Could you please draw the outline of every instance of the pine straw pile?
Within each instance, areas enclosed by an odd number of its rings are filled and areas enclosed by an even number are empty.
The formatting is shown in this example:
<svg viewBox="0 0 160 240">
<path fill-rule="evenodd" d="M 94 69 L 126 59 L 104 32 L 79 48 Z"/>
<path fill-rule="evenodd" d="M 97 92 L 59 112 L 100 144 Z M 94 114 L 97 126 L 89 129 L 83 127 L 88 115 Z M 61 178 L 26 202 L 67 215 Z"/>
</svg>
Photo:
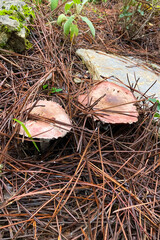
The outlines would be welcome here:
<svg viewBox="0 0 160 240">
<path fill-rule="evenodd" d="M 0 238 L 4 240 L 11 239 L 53 239 L 57 240 L 63 239 L 67 240 L 84 239 L 98 240 L 107 239 L 160 239 L 159 225 L 160 221 L 159 212 L 160 191 L 158 182 L 159 174 L 158 170 L 160 163 L 159 157 L 160 149 L 158 134 L 158 122 L 153 122 L 153 117 L 156 110 L 156 105 L 149 107 L 144 95 L 137 104 L 140 115 L 137 123 L 130 125 L 110 125 L 102 126 L 99 122 L 95 122 L 90 114 L 77 101 L 77 96 L 90 87 L 93 83 L 85 67 L 75 53 L 75 49 L 82 47 L 90 47 L 102 50 L 109 48 L 130 53 L 133 48 L 133 42 L 129 46 L 121 39 L 117 39 L 116 30 L 110 29 L 110 24 L 102 22 L 96 29 L 101 35 L 94 40 L 90 35 L 85 33 L 79 36 L 76 43 L 72 46 L 68 40 L 64 40 L 61 30 L 56 25 L 46 24 L 50 16 L 49 8 L 45 7 L 38 14 L 31 33 L 30 40 L 34 47 L 23 54 L 12 53 L 1 49 L 0 102 L 0 139 L 0 158 L 2 163 L 0 180 L 1 184 L 0 193 L 1 200 L 0 209 Z M 72 119 L 73 127 L 71 132 L 62 139 L 52 140 L 50 146 L 46 151 L 38 153 L 31 141 L 26 138 L 24 143 L 18 133 L 18 122 L 15 126 L 13 117 L 25 122 L 27 115 L 23 110 L 28 103 L 39 99 L 55 100 L 60 103 Z M 61 93 L 51 94 L 49 89 L 53 87 L 64 89 Z M 80 84 L 74 83 L 74 77 L 80 74 L 82 80 Z M 108 32 L 108 42 L 102 46 L 102 38 L 106 38 L 104 29 Z M 152 49 L 148 46 L 149 52 L 144 51 L 147 57 L 158 57 L 151 54 Z M 116 22 L 115 15 L 111 14 L 110 21 Z M 48 89 L 43 89 L 43 84 L 48 84 Z M 138 51 L 134 49 L 133 56 Z M 117 48 L 114 44 L 120 44 Z M 94 15 L 92 21 L 96 20 Z M 114 36 L 114 40 L 110 40 Z"/>
</svg>

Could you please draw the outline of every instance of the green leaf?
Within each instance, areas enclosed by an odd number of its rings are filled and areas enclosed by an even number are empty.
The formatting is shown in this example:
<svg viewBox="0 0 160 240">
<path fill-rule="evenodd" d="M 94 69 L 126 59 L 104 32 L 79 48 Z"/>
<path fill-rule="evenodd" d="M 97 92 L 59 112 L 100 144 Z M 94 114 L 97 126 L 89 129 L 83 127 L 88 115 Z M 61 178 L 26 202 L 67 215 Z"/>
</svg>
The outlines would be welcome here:
<svg viewBox="0 0 160 240">
<path fill-rule="evenodd" d="M 123 12 L 122 14 L 119 15 L 119 18 L 123 18 L 124 16 Z"/>
<path fill-rule="evenodd" d="M 74 15 L 72 15 L 72 17 L 71 15 L 65 23 L 64 26 L 64 34 L 67 36 L 69 34 L 71 25 L 74 20 Z"/>
<path fill-rule="evenodd" d="M 91 21 L 86 17 L 80 16 L 84 22 L 86 22 L 89 27 L 91 32 L 94 38 L 95 36 L 95 29 Z"/>
<path fill-rule="evenodd" d="M 136 10 L 143 16 L 144 16 L 144 11 L 143 11 L 140 9 Z"/>
<path fill-rule="evenodd" d="M 70 36 L 71 42 L 72 40 L 74 37 L 74 36 L 78 36 L 79 30 L 77 26 L 78 25 L 72 24 L 70 28 Z"/>
<path fill-rule="evenodd" d="M 70 2 L 66 3 L 64 9 L 65 9 L 65 13 L 67 13 L 74 4 L 73 0 L 72 2 Z"/>
<path fill-rule="evenodd" d="M 33 139 L 27 128 L 24 123 L 17 119 L 12 119 L 15 121 L 19 123 L 22 127 L 28 136 L 32 141 L 36 149 L 40 152 L 40 151 L 37 145 Z"/>
<path fill-rule="evenodd" d="M 157 107 L 157 111 L 160 111 L 160 103 L 158 103 Z"/>
<path fill-rule="evenodd" d="M 46 84 L 42 86 L 43 90 L 47 89 L 48 88 L 48 84 Z"/>
<path fill-rule="evenodd" d="M 154 116 L 154 117 L 158 117 L 159 119 L 160 115 L 159 113 L 155 113 Z"/>
<path fill-rule="evenodd" d="M 156 99 L 154 98 L 151 98 L 147 99 L 153 103 L 158 102 L 158 103 L 160 102 Z"/>
<path fill-rule="evenodd" d="M 160 111 L 160 104 L 159 100 L 158 100 L 154 98 L 153 99 L 151 98 L 147 99 L 153 103 L 157 103 L 157 111 Z"/>
<path fill-rule="evenodd" d="M 58 0 L 51 0 L 51 11 L 55 10 L 57 8 L 58 4 Z"/>
<path fill-rule="evenodd" d="M 64 14 L 60 14 L 58 17 L 57 22 L 58 25 L 63 25 L 61 24 L 67 20 L 67 18 Z"/>
<path fill-rule="evenodd" d="M 59 89 L 52 87 L 54 88 L 50 89 L 51 93 L 57 93 L 63 91 L 63 89 Z"/>
<path fill-rule="evenodd" d="M 72 1 L 76 4 L 81 4 L 81 0 L 74 0 Z"/>
</svg>

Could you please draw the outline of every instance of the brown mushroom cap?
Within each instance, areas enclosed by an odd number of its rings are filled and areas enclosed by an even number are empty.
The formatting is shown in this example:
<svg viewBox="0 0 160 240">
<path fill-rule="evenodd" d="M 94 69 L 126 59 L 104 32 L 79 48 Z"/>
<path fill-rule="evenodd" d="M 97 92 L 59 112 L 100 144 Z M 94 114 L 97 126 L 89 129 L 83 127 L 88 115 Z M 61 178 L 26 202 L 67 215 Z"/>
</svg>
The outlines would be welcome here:
<svg viewBox="0 0 160 240">
<path fill-rule="evenodd" d="M 136 102 L 136 100 L 132 93 L 127 89 L 123 87 L 113 83 L 104 81 L 98 84 L 91 88 L 91 91 L 87 94 L 81 95 L 78 97 L 78 101 L 85 107 L 90 106 L 93 104 L 93 109 L 97 116 L 93 118 L 96 120 L 100 120 L 105 123 L 132 123 L 137 121 L 138 119 L 138 113 L 135 106 L 132 104 Z"/>
<path fill-rule="evenodd" d="M 54 120 L 64 123 L 64 124 L 56 123 L 50 123 L 42 121 L 36 120 L 29 120 L 25 122 L 25 125 L 29 132 L 33 138 L 50 139 L 62 137 L 66 135 L 71 129 L 71 121 L 69 117 L 65 112 L 65 111 L 58 103 L 50 101 L 44 100 L 39 100 L 36 105 L 31 111 L 30 114 L 35 115 Z M 27 135 L 21 126 L 19 134 L 27 136 Z M 27 109 L 32 107 L 33 104 L 29 104 L 28 106 L 27 104 Z M 69 124 L 67 125 L 65 125 L 65 124 Z"/>
</svg>

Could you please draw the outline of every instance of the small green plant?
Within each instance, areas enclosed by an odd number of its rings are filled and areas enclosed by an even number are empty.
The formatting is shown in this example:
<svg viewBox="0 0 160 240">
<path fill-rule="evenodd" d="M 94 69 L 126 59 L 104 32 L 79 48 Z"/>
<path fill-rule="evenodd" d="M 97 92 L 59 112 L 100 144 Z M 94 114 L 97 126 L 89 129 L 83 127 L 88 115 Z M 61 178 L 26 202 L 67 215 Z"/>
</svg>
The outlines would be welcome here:
<svg viewBox="0 0 160 240">
<path fill-rule="evenodd" d="M 37 145 L 33 139 L 27 128 L 24 123 L 17 119 L 12 119 L 15 121 L 19 123 L 22 127 L 28 136 L 32 141 L 32 142 L 37 150 L 40 152 L 40 151 Z"/>
<path fill-rule="evenodd" d="M 53 88 L 49 89 L 49 92 L 52 93 L 57 93 L 63 91 L 63 89 L 52 87 Z M 48 89 L 48 84 L 46 84 L 42 86 L 43 90 Z"/>
<path fill-rule="evenodd" d="M 156 103 L 157 105 L 156 111 L 157 109 L 157 111 L 154 115 L 154 117 L 158 117 L 159 119 L 160 115 L 159 113 L 160 109 L 160 104 L 159 100 L 158 100 L 154 98 L 153 99 L 151 98 L 147 99 L 153 103 Z"/>
<path fill-rule="evenodd" d="M 145 28 L 145 27 L 149 22 L 154 15 L 157 14 L 157 11 L 160 10 L 158 3 L 159 0 L 147 0 L 143 1 L 135 0 L 123 0 L 123 5 L 121 9 L 121 12 L 119 16 L 119 21 L 122 26 L 123 31 L 127 31 L 130 37 L 131 38 L 136 39 L 136 37 L 139 37 L 144 34 Z"/>
<path fill-rule="evenodd" d="M 138 18 L 144 16 L 144 12 L 142 7 L 142 3 L 140 1 L 134 0 L 123 0 L 123 6 L 121 10 L 121 14 L 119 16 L 120 21 L 123 25 L 123 29 L 126 30 L 128 30 L 130 34 L 134 34 L 135 30 L 135 25 Z"/>
<path fill-rule="evenodd" d="M 64 8 L 65 12 L 65 14 L 62 14 L 58 16 L 57 23 L 58 25 L 63 27 L 64 35 L 67 36 L 70 34 L 70 38 L 71 42 L 74 38 L 74 37 L 78 36 L 79 30 L 78 26 L 78 22 L 80 19 L 86 23 L 88 26 L 94 38 L 95 36 L 95 29 L 91 21 L 86 17 L 81 15 L 82 10 L 84 6 L 88 1 L 88 0 L 73 0 L 71 1 L 66 3 Z M 71 13 L 74 12 L 74 14 Z M 68 16 L 69 15 L 71 16 Z"/>
<path fill-rule="evenodd" d="M 50 92 L 53 93 L 57 93 L 62 91 L 62 89 L 58 89 L 53 87 L 53 88 L 50 89 Z"/>
<path fill-rule="evenodd" d="M 48 84 L 46 84 L 42 86 L 43 90 L 48 89 Z"/>
</svg>

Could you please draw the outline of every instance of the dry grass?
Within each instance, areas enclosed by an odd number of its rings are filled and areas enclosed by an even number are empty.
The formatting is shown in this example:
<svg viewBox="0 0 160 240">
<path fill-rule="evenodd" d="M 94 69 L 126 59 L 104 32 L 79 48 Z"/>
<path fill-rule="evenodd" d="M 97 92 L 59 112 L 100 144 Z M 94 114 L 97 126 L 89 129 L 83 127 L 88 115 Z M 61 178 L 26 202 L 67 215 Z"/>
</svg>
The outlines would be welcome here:
<svg viewBox="0 0 160 240">
<path fill-rule="evenodd" d="M 82 32 L 75 44 L 71 45 L 69 41 L 64 39 L 60 29 L 56 25 L 46 24 L 51 16 L 49 9 L 45 6 L 39 10 L 30 37 L 34 47 L 23 54 L 13 53 L 0 49 L 1 67 L 0 82 L 0 157 L 3 167 L 0 179 L 0 196 L 1 200 L 0 209 L 0 238 L 4 240 L 11 239 L 39 239 L 72 240 L 79 239 L 92 240 L 111 239 L 115 240 L 128 239 L 160 239 L 159 221 L 159 207 L 160 195 L 159 182 L 160 148 L 157 124 L 153 124 L 153 117 L 155 110 L 155 106 L 149 108 L 146 100 L 137 102 L 140 114 L 138 123 L 131 125 L 107 125 L 105 129 L 98 122 L 94 122 L 88 111 L 77 102 L 77 96 L 93 83 L 80 60 L 75 54 L 75 50 L 81 47 L 98 49 L 103 51 L 140 56 L 160 63 L 157 52 L 158 48 L 156 33 L 150 40 L 135 42 L 127 41 L 116 24 L 117 14 L 111 11 L 111 4 L 106 9 L 102 6 L 97 6 L 100 12 L 107 11 L 106 15 L 100 21 L 96 13 L 91 14 L 90 19 L 95 23 L 97 34 L 96 39 L 92 38 L 90 34 Z M 23 143 L 21 137 L 17 134 L 19 125 L 13 126 L 13 117 L 25 122 L 27 116 L 24 110 L 28 102 L 43 98 L 55 100 L 61 104 L 71 117 L 73 124 L 72 131 L 63 139 L 53 140 L 49 148 L 44 152 L 38 153 L 28 138 Z M 43 90 L 42 85 L 46 83 L 51 87 L 62 88 L 63 93 L 50 94 L 48 90 Z M 77 73 L 81 74 L 83 81 L 79 84 L 74 83 L 74 77 Z M 82 23 L 81 30 L 85 28 Z"/>
</svg>

